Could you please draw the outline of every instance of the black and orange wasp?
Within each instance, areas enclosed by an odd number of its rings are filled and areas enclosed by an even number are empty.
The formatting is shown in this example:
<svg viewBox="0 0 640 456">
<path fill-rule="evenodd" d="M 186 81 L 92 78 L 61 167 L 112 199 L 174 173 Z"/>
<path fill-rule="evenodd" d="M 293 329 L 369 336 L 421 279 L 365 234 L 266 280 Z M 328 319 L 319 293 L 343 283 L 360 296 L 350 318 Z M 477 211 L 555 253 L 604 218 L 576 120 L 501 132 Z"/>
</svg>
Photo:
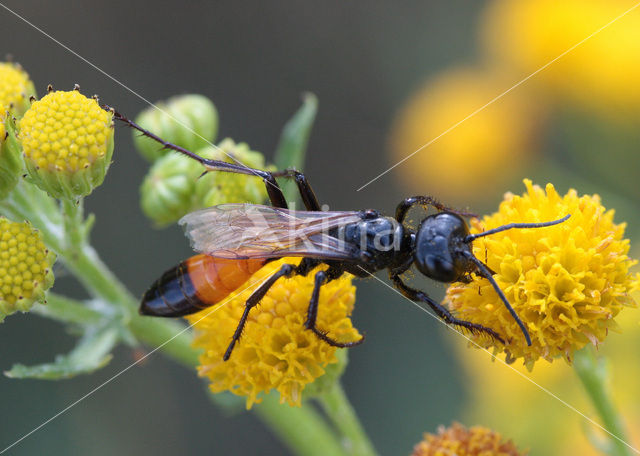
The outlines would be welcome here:
<svg viewBox="0 0 640 456">
<path fill-rule="evenodd" d="M 176 317 L 194 313 L 218 303 L 238 288 L 269 261 L 285 257 L 303 257 L 299 264 L 285 264 L 258 287 L 246 301 L 245 308 L 223 358 L 228 360 L 241 335 L 251 309 L 257 305 L 278 279 L 295 275 L 305 276 L 322 263 L 329 267 L 315 273 L 313 290 L 304 326 L 327 344 L 338 347 L 351 347 L 362 343 L 365 338 L 351 342 L 338 342 L 316 325 L 320 289 L 323 285 L 347 273 L 363 278 L 387 268 L 392 283 L 404 296 L 418 303 L 426 303 L 445 323 L 474 332 L 485 334 L 503 343 L 504 339 L 493 329 L 457 318 L 445 307 L 434 300 L 424 292 L 407 285 L 401 276 L 414 265 L 421 274 L 440 282 L 470 281 L 472 272 L 488 280 L 520 328 L 529 346 L 531 341 L 528 331 L 493 277 L 494 271 L 472 254 L 472 242 L 480 237 L 511 229 L 540 228 L 562 223 L 571 216 L 543 223 L 512 223 L 472 235 L 463 217 L 471 215 L 446 207 L 430 196 L 414 196 L 406 198 L 397 205 L 394 217 L 384 216 L 377 210 L 344 211 L 336 212 L 323 211 L 305 175 L 294 169 L 272 172 L 249 168 L 243 165 L 204 158 L 186 149 L 165 141 L 109 107 L 105 106 L 120 121 L 160 144 L 164 148 L 183 154 L 201 163 L 206 171 L 226 172 L 257 176 L 264 181 L 271 206 L 252 204 L 224 204 L 189 213 L 180 220 L 194 250 L 199 253 L 165 272 L 144 294 L 140 308 L 140 314 L 162 317 Z M 276 178 L 294 179 L 306 211 L 289 211 L 287 202 Z M 404 224 L 408 211 L 416 205 L 435 208 L 437 212 L 423 218 L 416 230 Z"/>
</svg>

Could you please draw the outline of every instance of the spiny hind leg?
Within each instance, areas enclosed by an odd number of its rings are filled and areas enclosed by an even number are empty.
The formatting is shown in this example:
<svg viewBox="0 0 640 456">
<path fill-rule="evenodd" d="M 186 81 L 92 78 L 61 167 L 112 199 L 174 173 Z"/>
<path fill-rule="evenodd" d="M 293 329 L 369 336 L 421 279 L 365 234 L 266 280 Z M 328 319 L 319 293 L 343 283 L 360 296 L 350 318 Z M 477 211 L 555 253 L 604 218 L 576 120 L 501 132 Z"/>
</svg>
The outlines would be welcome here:
<svg viewBox="0 0 640 456">
<path fill-rule="evenodd" d="M 244 310 L 230 343 L 223 357 L 224 362 L 229 359 L 234 348 L 240 339 L 248 318 L 250 310 L 259 303 L 276 281 L 282 277 L 290 277 L 295 273 L 296 265 L 290 264 L 284 264 L 278 271 L 273 274 L 253 292 L 246 302 Z"/>
<path fill-rule="evenodd" d="M 332 346 L 343 348 L 352 347 L 360 344 L 364 342 L 365 336 L 363 335 L 359 340 L 351 342 L 340 342 L 328 336 L 326 332 L 317 328 L 316 323 L 318 310 L 319 296 L 321 286 L 331 279 L 331 269 L 324 271 L 319 271 L 315 274 L 314 281 L 314 287 L 307 311 L 307 318 L 304 324 L 305 328 L 310 330 L 321 340 Z"/>
<path fill-rule="evenodd" d="M 143 135 L 159 143 L 163 148 L 175 151 L 187 156 L 199 162 L 209 171 L 215 171 L 228 172 L 247 175 L 253 175 L 263 179 L 272 206 L 282 208 L 288 207 L 285 197 L 275 177 L 294 178 L 306 209 L 310 211 L 320 211 L 321 209 L 317 199 L 305 175 L 297 170 L 288 170 L 272 172 L 251 168 L 238 163 L 228 163 L 224 161 L 204 158 L 184 148 L 164 140 L 158 136 L 129 119 L 109 106 L 104 105 L 103 108 L 113 113 L 115 119 L 138 131 Z"/>
<path fill-rule="evenodd" d="M 485 334 L 503 344 L 505 343 L 504 339 L 494 330 L 479 324 L 459 319 L 452 315 L 450 311 L 440 304 L 435 301 L 422 291 L 409 287 L 404 283 L 399 275 L 392 275 L 389 276 L 396 288 L 405 296 L 415 302 L 423 302 L 429 305 L 434 312 L 446 323 L 450 325 L 459 327 L 467 330 L 474 334 Z"/>
</svg>

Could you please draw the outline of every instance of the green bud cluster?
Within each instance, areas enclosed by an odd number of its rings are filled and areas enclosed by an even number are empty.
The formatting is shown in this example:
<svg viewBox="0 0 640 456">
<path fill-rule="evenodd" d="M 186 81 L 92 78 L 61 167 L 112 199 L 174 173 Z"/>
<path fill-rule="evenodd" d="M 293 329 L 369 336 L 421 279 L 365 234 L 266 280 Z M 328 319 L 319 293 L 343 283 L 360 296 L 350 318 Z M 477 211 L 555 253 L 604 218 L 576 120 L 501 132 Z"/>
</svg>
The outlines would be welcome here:
<svg viewBox="0 0 640 456">
<path fill-rule="evenodd" d="M 155 106 L 147 108 L 137 116 L 136 121 L 140 126 L 158 135 L 167 141 L 190 150 L 197 150 L 206 146 L 216 139 L 218 128 L 218 114 L 214 104 L 205 96 L 194 94 L 174 96 L 165 102 L 158 102 Z M 134 143 L 138 151 L 149 161 L 154 161 L 167 154 L 167 151 L 162 149 L 158 143 L 149 138 L 140 135 L 134 132 Z"/>
<path fill-rule="evenodd" d="M 157 160 L 152 166 L 141 187 L 141 206 L 144 213 L 159 227 L 172 223 L 191 211 L 219 204 L 234 202 L 262 203 L 267 198 L 262 180 L 254 176 L 219 172 L 203 174 L 205 170 L 200 163 L 188 157 L 172 153 Z M 246 143 L 236 143 L 227 137 L 216 147 L 207 147 L 196 152 L 204 158 L 233 162 L 232 157 L 248 167 L 265 169 L 264 157 L 258 152 L 252 151 Z"/>
</svg>

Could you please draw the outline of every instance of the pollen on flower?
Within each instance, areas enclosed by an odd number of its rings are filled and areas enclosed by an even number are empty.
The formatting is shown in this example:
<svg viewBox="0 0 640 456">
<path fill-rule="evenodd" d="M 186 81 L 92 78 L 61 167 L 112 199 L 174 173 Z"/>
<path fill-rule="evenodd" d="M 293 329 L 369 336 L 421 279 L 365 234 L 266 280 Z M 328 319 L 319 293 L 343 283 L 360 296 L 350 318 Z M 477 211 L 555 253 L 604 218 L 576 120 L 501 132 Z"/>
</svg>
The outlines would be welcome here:
<svg viewBox="0 0 640 456">
<path fill-rule="evenodd" d="M 425 433 L 424 440 L 415 446 L 412 456 L 442 456 L 446 455 L 467 456 L 525 456 L 528 452 L 521 452 L 510 440 L 506 440 L 498 433 L 482 426 L 475 426 L 468 428 L 455 422 L 448 429 L 443 426 L 439 427 L 437 435 Z"/>
<path fill-rule="evenodd" d="M 252 309 L 244 333 L 228 361 L 223 361 L 222 357 L 236 328 L 248 297 L 259 285 L 286 262 L 296 264 L 301 260 L 294 258 L 286 258 L 269 263 L 252 276 L 250 280 L 217 307 L 207 309 L 186 318 L 194 325 L 196 333 L 194 345 L 205 350 L 200 358 L 199 374 L 210 379 L 210 388 L 215 394 L 226 390 L 247 398 L 247 409 L 261 400 L 260 395 L 275 389 L 280 393 L 280 402 L 300 406 L 304 387 L 324 374 L 327 366 L 338 361 L 335 348 L 322 341 L 303 326 L 313 287 L 314 270 L 306 277 L 298 276 L 278 280 L 256 308 Z M 355 301 L 355 287 L 351 284 L 351 276 L 345 276 L 325 284 L 321 290 L 317 326 L 331 337 L 344 342 L 357 340 L 361 337 L 349 318 Z"/>
<path fill-rule="evenodd" d="M 28 171 L 37 184 L 54 196 L 79 196 L 88 194 L 93 188 L 101 183 L 110 163 L 113 146 L 113 135 L 112 114 L 100 108 L 96 100 L 84 96 L 77 90 L 52 92 L 33 104 L 20 121 L 18 138 L 21 142 Z"/>
<path fill-rule="evenodd" d="M 604 339 L 610 329 L 616 329 L 614 318 L 626 306 L 636 306 L 631 293 L 640 288 L 640 274 L 632 274 L 629 269 L 637 262 L 628 257 L 629 241 L 624 238 L 625 224 L 613 223 L 614 211 L 603 208 L 598 195 L 579 196 L 573 189 L 561 197 L 551 184 L 547 184 L 546 191 L 526 180 L 527 193 L 522 196 L 507 194 L 497 212 L 473 223 L 472 232 L 479 232 L 512 222 L 540 222 L 554 220 L 568 214 L 572 216 L 564 223 L 546 228 L 509 230 L 479 239 L 474 242 L 474 254 L 479 258 L 487 258 L 487 265 L 496 272 L 494 278 L 526 326 L 532 338 L 532 346 L 527 346 L 521 331 L 486 279 L 477 277 L 469 284 L 455 283 L 447 291 L 445 301 L 458 317 L 492 328 L 506 338 L 507 346 L 480 336 L 472 336 L 475 342 L 486 348 L 493 347 L 496 352 L 504 350 L 510 362 L 521 357 L 529 370 L 540 357 L 550 361 L 557 357 L 571 361 L 572 353 L 588 344 L 596 345 Z"/>
<path fill-rule="evenodd" d="M 45 291 L 53 285 L 53 276 L 51 269 L 56 256 L 46 248 L 38 231 L 34 229 L 27 223 L 18 223 L 10 221 L 4 218 L 0 218 L 0 322 L 6 316 L 17 311 L 28 311 L 34 302 L 43 300 Z"/>
<path fill-rule="evenodd" d="M 33 84 L 29 78 L 28 74 L 18 65 L 12 63 L 0 62 L 0 108 L 7 109 L 11 107 L 14 115 L 21 115 L 27 109 L 29 102 L 29 97 L 34 94 Z"/>
</svg>

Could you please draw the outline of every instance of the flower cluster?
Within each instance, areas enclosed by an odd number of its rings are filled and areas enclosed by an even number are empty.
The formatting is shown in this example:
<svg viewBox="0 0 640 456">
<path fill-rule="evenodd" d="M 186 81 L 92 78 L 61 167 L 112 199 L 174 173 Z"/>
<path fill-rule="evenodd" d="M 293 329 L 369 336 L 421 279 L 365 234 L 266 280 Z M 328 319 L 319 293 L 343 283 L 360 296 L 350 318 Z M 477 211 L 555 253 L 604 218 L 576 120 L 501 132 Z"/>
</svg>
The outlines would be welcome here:
<svg viewBox="0 0 640 456">
<path fill-rule="evenodd" d="M 44 301 L 44 292 L 53 285 L 54 278 L 51 269 L 55 259 L 55 254 L 45 247 L 39 232 L 27 223 L 16 223 L 0 217 L 0 323 L 6 316 L 18 311 L 27 312 L 35 302 Z"/>
<path fill-rule="evenodd" d="M 247 409 L 260 400 L 260 394 L 275 389 L 280 393 L 280 401 L 300 406 L 304 387 L 322 376 L 328 365 L 337 363 L 336 348 L 322 341 L 312 332 L 303 328 L 307 309 L 313 288 L 313 271 L 306 277 L 298 276 L 288 279 L 280 279 L 269 291 L 256 308 L 252 309 L 243 335 L 228 361 L 223 361 L 222 357 L 236 328 L 247 299 L 258 286 L 285 263 L 298 263 L 300 259 L 286 258 L 268 264 L 258 271 L 245 285 L 216 307 L 204 310 L 186 318 L 194 325 L 196 333 L 195 346 L 204 350 L 200 358 L 199 374 L 209 378 L 211 390 L 216 393 L 227 390 L 235 394 L 247 397 Z M 320 295 L 318 319 L 317 324 L 320 329 L 328 332 L 329 337 L 345 342 L 357 340 L 360 336 L 349 319 L 355 300 L 355 288 L 351 283 L 351 276 L 344 276 L 323 286 Z"/>
<path fill-rule="evenodd" d="M 477 426 L 467 428 L 458 423 L 454 422 L 451 427 L 440 426 L 437 435 L 426 433 L 423 440 L 415 446 L 412 456 L 443 456 L 447 455 L 466 456 L 525 456 L 528 452 L 522 452 L 509 440 L 505 440 L 500 434 L 485 427 Z"/>
<path fill-rule="evenodd" d="M 574 189 L 563 196 L 559 195 L 551 184 L 547 184 L 546 191 L 526 180 L 527 193 L 522 196 L 507 194 L 496 213 L 474 223 L 473 231 L 478 232 L 513 222 L 543 222 L 557 219 L 571 213 L 570 219 L 562 224 L 546 228 L 509 230 L 482 238 L 474 242 L 474 254 L 481 259 L 487 254 L 487 264 L 497 273 L 493 276 L 527 327 L 533 342 L 531 346 L 527 346 L 518 326 L 486 279 L 477 277 L 469 284 L 455 283 L 447 291 L 446 302 L 459 318 L 472 321 L 494 329 L 506 338 L 507 344 L 503 347 L 499 342 L 476 336 L 475 341 L 482 346 L 505 350 L 510 361 L 521 357 L 529 368 L 541 357 L 550 361 L 560 356 L 570 361 L 572 353 L 588 344 L 596 345 L 605 338 L 609 329 L 616 329 L 614 319 L 625 306 L 635 306 L 631 293 L 640 288 L 640 275 L 631 273 L 630 268 L 636 263 L 628 257 L 629 241 L 624 238 L 625 224 L 613 223 L 614 211 L 603 208 L 599 196 L 579 196 Z"/>
</svg>

